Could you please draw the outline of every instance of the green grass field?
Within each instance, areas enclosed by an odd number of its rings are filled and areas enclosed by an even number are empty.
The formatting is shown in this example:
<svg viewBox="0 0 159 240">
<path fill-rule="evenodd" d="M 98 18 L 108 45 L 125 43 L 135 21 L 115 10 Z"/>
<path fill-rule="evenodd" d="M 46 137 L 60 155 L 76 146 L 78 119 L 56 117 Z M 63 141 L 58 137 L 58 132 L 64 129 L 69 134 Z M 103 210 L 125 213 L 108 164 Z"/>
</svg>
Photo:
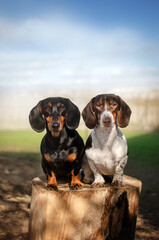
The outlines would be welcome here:
<svg viewBox="0 0 159 240">
<path fill-rule="evenodd" d="M 8 130 L 1 130 L 0 133 L 0 147 L 1 155 L 6 154 L 10 155 L 11 154 L 16 155 L 16 153 L 26 154 L 33 153 L 39 153 L 40 149 L 40 144 L 41 140 L 45 133 L 45 132 L 41 133 L 37 133 L 33 131 L 29 130 L 18 130 L 14 131 Z M 144 132 L 124 132 L 125 135 L 127 139 L 129 148 L 129 158 L 133 160 L 135 164 L 140 165 L 148 163 L 154 163 L 159 161 L 159 150 L 158 152 L 159 144 L 159 133 L 157 132 L 148 133 Z M 89 132 L 90 131 L 83 131 L 79 132 L 85 142 Z"/>
</svg>

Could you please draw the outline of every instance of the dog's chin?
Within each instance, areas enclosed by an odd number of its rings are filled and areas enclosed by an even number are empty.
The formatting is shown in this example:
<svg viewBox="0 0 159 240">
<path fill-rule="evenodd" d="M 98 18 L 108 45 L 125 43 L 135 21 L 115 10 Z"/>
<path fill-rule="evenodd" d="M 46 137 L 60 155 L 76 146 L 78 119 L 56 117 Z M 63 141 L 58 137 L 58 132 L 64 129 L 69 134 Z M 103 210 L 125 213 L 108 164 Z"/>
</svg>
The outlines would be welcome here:
<svg viewBox="0 0 159 240">
<path fill-rule="evenodd" d="M 59 137 L 61 132 L 62 131 L 52 130 L 51 133 L 53 137 Z"/>
</svg>

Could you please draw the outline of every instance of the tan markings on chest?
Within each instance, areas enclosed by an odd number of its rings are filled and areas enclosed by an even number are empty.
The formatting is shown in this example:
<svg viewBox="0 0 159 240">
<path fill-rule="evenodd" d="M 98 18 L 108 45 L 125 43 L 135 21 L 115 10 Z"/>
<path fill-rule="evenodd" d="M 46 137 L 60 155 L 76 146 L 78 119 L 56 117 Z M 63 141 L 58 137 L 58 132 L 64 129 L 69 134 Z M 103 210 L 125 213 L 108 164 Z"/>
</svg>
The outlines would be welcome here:
<svg viewBox="0 0 159 240">
<path fill-rule="evenodd" d="M 67 161 L 71 162 L 75 161 L 76 157 L 77 159 L 77 154 L 73 153 L 72 153 L 68 155 L 67 160 Z"/>
<path fill-rule="evenodd" d="M 52 162 L 52 158 L 51 158 L 50 154 L 46 153 L 48 154 L 44 154 L 44 156 L 46 160 L 46 161 L 51 162 Z"/>
</svg>

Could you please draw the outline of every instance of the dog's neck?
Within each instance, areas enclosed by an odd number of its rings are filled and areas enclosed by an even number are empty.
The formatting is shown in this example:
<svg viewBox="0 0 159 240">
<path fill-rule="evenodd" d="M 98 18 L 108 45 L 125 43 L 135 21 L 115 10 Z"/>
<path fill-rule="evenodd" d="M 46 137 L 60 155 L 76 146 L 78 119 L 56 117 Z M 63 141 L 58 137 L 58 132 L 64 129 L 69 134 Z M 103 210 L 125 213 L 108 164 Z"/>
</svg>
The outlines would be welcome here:
<svg viewBox="0 0 159 240">
<path fill-rule="evenodd" d="M 110 127 L 106 127 L 96 126 L 94 129 L 94 135 L 98 140 L 100 142 L 102 149 L 105 146 L 110 147 L 115 139 L 117 135 L 117 127 L 115 123 L 114 125 Z"/>
<path fill-rule="evenodd" d="M 47 131 L 46 136 L 46 141 L 47 145 L 51 148 L 56 148 L 56 145 L 58 148 L 59 144 L 61 144 L 67 139 L 66 128 L 64 127 L 60 133 L 59 136 L 56 137 L 52 135 L 50 131 Z"/>
<path fill-rule="evenodd" d="M 49 131 L 48 130 L 45 136 L 45 140 L 47 145 L 50 149 L 58 149 L 60 145 L 60 148 L 62 148 L 67 145 L 67 146 L 71 145 L 71 144 L 73 140 L 71 139 L 75 138 L 75 130 L 71 130 L 69 129 L 65 126 L 64 126 L 58 137 L 56 137 L 52 136 L 51 132 Z"/>
</svg>

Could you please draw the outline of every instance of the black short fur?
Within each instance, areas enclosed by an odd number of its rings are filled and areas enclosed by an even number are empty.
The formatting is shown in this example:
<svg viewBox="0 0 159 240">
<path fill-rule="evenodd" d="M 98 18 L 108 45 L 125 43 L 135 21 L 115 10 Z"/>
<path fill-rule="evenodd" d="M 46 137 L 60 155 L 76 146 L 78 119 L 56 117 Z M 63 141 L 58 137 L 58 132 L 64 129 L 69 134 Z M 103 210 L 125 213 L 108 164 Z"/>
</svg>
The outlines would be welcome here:
<svg viewBox="0 0 159 240">
<path fill-rule="evenodd" d="M 43 170 L 46 175 L 47 179 L 52 176 L 51 171 L 53 171 L 57 179 L 66 177 L 71 176 L 72 169 L 74 176 L 78 175 L 82 164 L 82 160 L 84 153 L 84 144 L 82 139 L 78 133 L 75 129 L 78 127 L 80 119 L 80 113 L 78 107 L 68 99 L 59 97 L 57 98 L 48 98 L 41 101 L 30 111 L 29 120 L 32 127 L 35 131 L 40 132 L 46 128 L 46 134 L 43 138 L 41 143 L 42 165 Z M 69 161 L 69 155 L 74 153 L 75 159 Z M 49 157 L 49 161 L 46 157 L 47 154 Z M 50 122 L 48 127 L 48 121 Z M 55 128 L 55 124 L 57 125 Z"/>
<path fill-rule="evenodd" d="M 66 127 L 64 127 L 61 133 L 60 137 L 53 137 L 48 131 L 46 134 L 43 138 L 41 143 L 42 165 L 44 171 L 46 175 L 48 175 L 47 174 L 51 176 L 51 170 L 53 170 L 58 178 L 59 177 L 66 177 L 70 175 L 72 170 L 74 169 L 74 172 L 76 176 L 78 174 L 82 164 L 82 160 L 84 153 L 84 144 L 82 139 L 79 135 L 76 130 L 70 130 Z M 77 157 L 75 161 L 71 162 L 67 161 L 67 156 L 72 153 L 78 154 L 77 155 Z M 51 157 L 52 161 L 53 162 L 48 162 L 43 155 L 47 153 L 49 153 Z M 64 139 L 61 141 L 62 137 Z"/>
</svg>

